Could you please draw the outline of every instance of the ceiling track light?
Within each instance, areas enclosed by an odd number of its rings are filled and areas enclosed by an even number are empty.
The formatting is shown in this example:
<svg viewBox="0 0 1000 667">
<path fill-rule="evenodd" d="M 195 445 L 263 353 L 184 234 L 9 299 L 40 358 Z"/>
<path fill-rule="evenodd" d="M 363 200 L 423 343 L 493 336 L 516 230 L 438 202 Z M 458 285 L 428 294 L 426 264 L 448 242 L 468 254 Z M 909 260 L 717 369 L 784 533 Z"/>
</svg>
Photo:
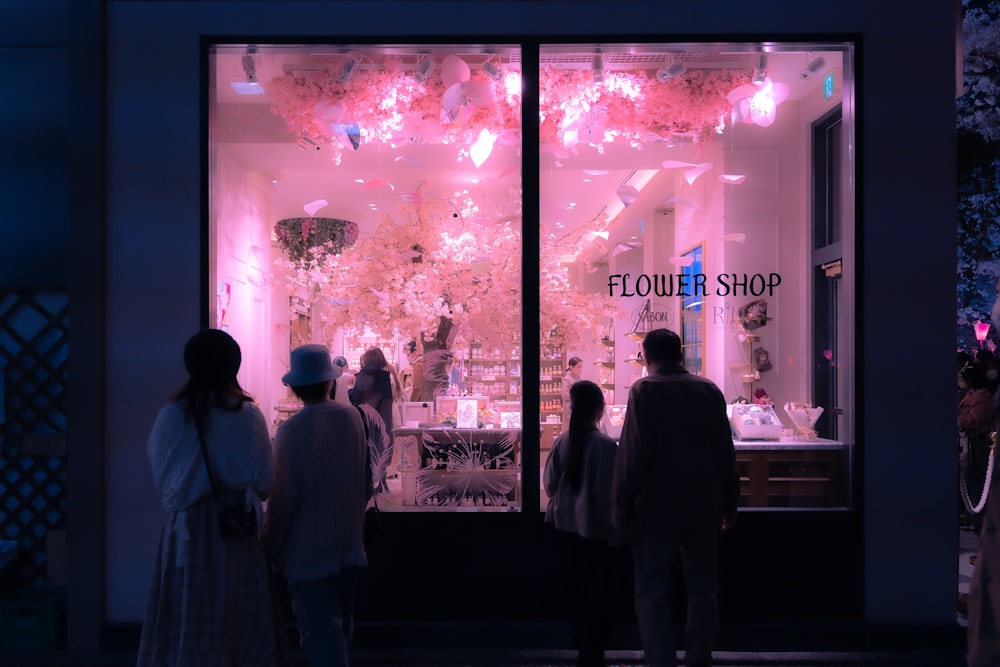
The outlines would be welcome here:
<svg viewBox="0 0 1000 667">
<path fill-rule="evenodd" d="M 297 145 L 300 150 L 307 151 L 314 150 L 319 151 L 322 147 L 319 143 L 312 139 L 308 137 L 302 137 L 298 138 Z"/>
<path fill-rule="evenodd" d="M 599 49 L 592 57 L 592 72 L 594 83 L 602 83 L 604 80 L 604 66 L 602 53 Z"/>
<path fill-rule="evenodd" d="M 338 78 L 339 83 L 346 84 L 351 78 L 358 64 L 357 58 L 349 57 L 345 62 Z"/>
<path fill-rule="evenodd" d="M 259 83 L 256 71 L 255 57 L 252 50 L 242 56 L 241 61 L 242 67 L 244 74 L 244 81 L 231 81 L 230 85 L 239 95 L 260 95 L 264 93 L 263 87 Z"/>
<path fill-rule="evenodd" d="M 754 68 L 752 81 L 756 86 L 764 83 L 767 76 L 767 65 L 768 59 L 767 54 L 762 53 L 759 57 L 757 66 Z"/>
<path fill-rule="evenodd" d="M 254 55 L 250 54 L 246 54 L 242 56 L 242 66 L 247 82 L 257 82 L 255 59 Z"/>
<path fill-rule="evenodd" d="M 422 84 L 424 82 L 429 78 L 434 66 L 434 60 L 428 56 L 421 59 L 417 65 L 414 74 L 414 79 Z"/>
<path fill-rule="evenodd" d="M 656 77 L 659 82 L 665 82 L 686 72 L 686 66 L 681 62 L 675 62 L 668 67 L 657 70 Z"/>
<path fill-rule="evenodd" d="M 498 81 L 502 78 L 503 74 L 502 70 L 497 65 L 490 61 L 485 61 L 482 66 L 482 69 L 485 74 L 494 81 Z"/>
<path fill-rule="evenodd" d="M 825 57 L 819 56 L 810 61 L 804 69 L 800 71 L 799 76 L 800 80 L 805 81 L 810 79 L 824 69 L 826 65 Z"/>
</svg>

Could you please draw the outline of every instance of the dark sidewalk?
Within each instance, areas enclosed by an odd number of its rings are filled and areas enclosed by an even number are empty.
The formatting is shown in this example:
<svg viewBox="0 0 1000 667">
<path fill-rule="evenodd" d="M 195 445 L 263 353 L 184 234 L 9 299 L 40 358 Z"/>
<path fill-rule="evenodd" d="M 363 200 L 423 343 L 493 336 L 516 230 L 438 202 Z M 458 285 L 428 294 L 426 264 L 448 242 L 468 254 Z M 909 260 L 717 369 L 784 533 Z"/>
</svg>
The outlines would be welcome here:
<svg viewBox="0 0 1000 667">
<path fill-rule="evenodd" d="M 795 667 L 843 667 L 854 666 L 877 667 L 965 667 L 964 652 L 959 650 L 923 651 L 815 652 L 716 652 L 715 664 L 721 667 L 757 667 L 772 666 Z M 483 651 L 459 650 L 443 651 L 420 649 L 421 650 L 357 651 L 352 657 L 352 665 L 360 667 L 560 667 L 575 665 L 575 654 L 568 651 Z M 135 665 L 134 653 L 70 656 L 63 653 L 41 652 L 21 652 L 17 653 L 0 653 L 0 665 L 7 667 L 122 667 Z M 645 665 L 639 651 L 609 651 L 606 657 L 607 667 Z M 306 667 L 306 662 L 298 654 L 286 664 L 290 667 Z"/>
</svg>

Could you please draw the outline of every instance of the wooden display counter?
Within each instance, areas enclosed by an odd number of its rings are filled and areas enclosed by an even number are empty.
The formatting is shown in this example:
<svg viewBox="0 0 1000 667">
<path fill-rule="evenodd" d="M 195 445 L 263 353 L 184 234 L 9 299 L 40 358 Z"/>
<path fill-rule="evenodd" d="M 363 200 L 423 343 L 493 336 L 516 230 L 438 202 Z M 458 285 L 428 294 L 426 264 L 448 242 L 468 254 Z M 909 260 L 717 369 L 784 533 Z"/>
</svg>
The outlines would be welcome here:
<svg viewBox="0 0 1000 667">
<path fill-rule="evenodd" d="M 772 441 L 734 440 L 740 477 L 740 507 L 806 507 L 815 508 L 846 507 L 849 500 L 847 490 L 847 450 L 842 442 L 823 439 L 811 440 L 795 437 Z"/>
</svg>

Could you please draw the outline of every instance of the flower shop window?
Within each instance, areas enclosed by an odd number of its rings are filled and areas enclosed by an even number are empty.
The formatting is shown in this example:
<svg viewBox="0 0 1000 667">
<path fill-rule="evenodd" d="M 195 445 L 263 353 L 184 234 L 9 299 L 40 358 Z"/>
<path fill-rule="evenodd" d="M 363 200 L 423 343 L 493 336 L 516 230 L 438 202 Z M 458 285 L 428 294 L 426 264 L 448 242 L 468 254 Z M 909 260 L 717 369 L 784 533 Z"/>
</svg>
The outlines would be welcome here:
<svg viewBox="0 0 1000 667">
<path fill-rule="evenodd" d="M 618 438 L 631 386 L 646 374 L 641 342 L 649 330 L 666 326 L 687 336 L 689 370 L 714 380 L 727 399 L 741 477 L 742 507 L 849 507 L 854 417 L 854 361 L 850 344 L 821 346 L 837 350 L 837 358 L 822 354 L 813 342 L 814 300 L 820 290 L 814 270 L 813 192 L 835 193 L 837 220 L 823 220 L 840 233 L 836 259 L 844 268 L 821 335 L 845 342 L 853 341 L 852 317 L 836 317 L 853 309 L 854 191 L 853 47 L 850 43 L 606 44 L 542 44 L 539 50 L 539 183 L 541 318 L 541 473 L 553 443 L 568 426 L 563 385 L 576 379 L 566 374 L 569 359 L 584 360 L 581 378 L 601 385 L 607 406 L 601 429 Z M 842 117 L 838 163 L 832 168 L 814 144 L 814 127 L 833 112 Z M 816 402 L 814 376 L 835 374 L 837 391 Z M 544 484 L 539 506 L 547 505 Z"/>
<path fill-rule="evenodd" d="M 245 352 L 240 381 L 254 395 L 275 429 L 301 406 L 282 381 L 292 347 L 321 342 L 357 372 L 366 351 L 377 346 L 391 367 L 393 446 L 373 449 L 374 479 L 384 511 L 512 511 L 521 507 L 521 120 L 521 65 L 519 48 L 508 45 L 217 45 L 210 49 L 209 160 L 209 265 L 212 320 L 235 337 Z"/>
</svg>

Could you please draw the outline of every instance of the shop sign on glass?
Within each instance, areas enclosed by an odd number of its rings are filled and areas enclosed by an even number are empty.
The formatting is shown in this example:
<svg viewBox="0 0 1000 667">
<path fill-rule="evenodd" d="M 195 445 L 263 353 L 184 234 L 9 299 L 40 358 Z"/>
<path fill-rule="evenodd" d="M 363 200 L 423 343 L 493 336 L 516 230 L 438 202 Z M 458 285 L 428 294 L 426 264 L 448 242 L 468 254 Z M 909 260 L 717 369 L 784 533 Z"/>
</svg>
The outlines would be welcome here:
<svg viewBox="0 0 1000 667">
<path fill-rule="evenodd" d="M 824 99 L 829 99 L 833 96 L 834 92 L 834 76 L 831 71 L 824 79 Z"/>
<path fill-rule="evenodd" d="M 781 275 L 777 273 L 763 274 L 759 273 L 749 274 L 724 273 L 711 277 L 704 273 L 684 274 L 640 274 L 633 279 L 629 273 L 610 275 L 608 280 L 609 296 L 616 296 L 625 297 L 654 295 L 660 297 L 678 296 L 682 297 L 705 296 L 712 294 L 719 296 L 761 296 L 765 294 L 772 297 L 775 290 L 782 282 Z"/>
</svg>

